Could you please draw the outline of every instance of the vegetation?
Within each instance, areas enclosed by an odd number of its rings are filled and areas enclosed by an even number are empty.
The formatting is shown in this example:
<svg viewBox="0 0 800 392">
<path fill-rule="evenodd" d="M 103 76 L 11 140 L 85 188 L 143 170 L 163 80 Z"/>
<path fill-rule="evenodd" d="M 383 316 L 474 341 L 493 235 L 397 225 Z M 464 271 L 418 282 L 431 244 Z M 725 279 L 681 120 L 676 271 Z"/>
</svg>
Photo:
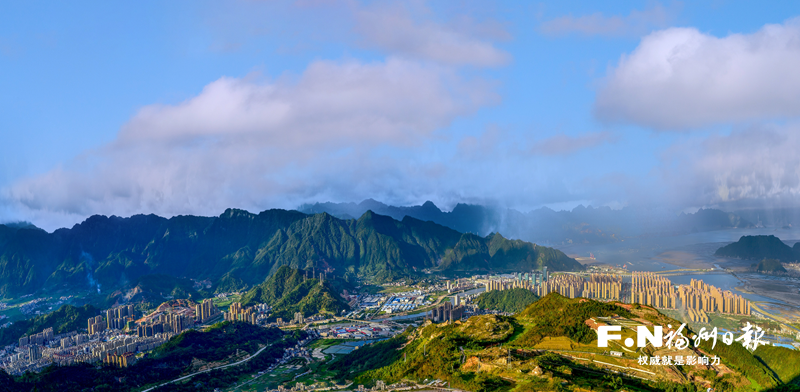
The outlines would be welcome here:
<svg viewBox="0 0 800 392">
<path fill-rule="evenodd" d="M 787 383 L 800 381 L 800 351 L 789 349 L 784 347 L 774 346 L 760 346 L 754 353 L 757 358 L 772 370 L 782 383 Z"/>
<path fill-rule="evenodd" d="M 388 383 L 392 383 L 407 379 L 419 381 L 438 379 L 448 381 L 452 387 L 473 391 L 493 391 L 507 389 L 512 384 L 495 375 L 466 372 L 460 371 L 460 347 L 482 347 L 484 343 L 474 339 L 454 324 L 441 327 L 434 324 L 429 324 L 417 331 L 418 337 L 403 345 L 410 336 L 410 332 L 389 340 L 359 349 L 337 361 L 331 366 L 331 370 L 338 371 L 337 375 L 341 380 L 353 376 L 356 384 L 374 385 L 375 380 L 383 380 Z"/>
<path fill-rule="evenodd" d="M 374 385 L 378 379 L 390 383 L 406 380 L 421 382 L 438 379 L 448 382 L 451 387 L 473 391 L 558 391 L 571 390 L 616 391 L 621 389 L 639 391 L 697 391 L 694 385 L 683 386 L 679 384 L 667 382 L 649 382 L 617 375 L 612 375 L 586 363 L 578 363 L 556 354 L 509 348 L 519 338 L 522 326 L 514 317 L 484 315 L 473 317 L 463 323 L 433 324 L 429 323 L 390 340 L 364 347 L 334 361 L 329 367 L 341 380 L 347 379 L 366 386 Z"/>
<path fill-rule="evenodd" d="M 786 273 L 787 271 L 779 260 L 773 259 L 763 259 L 755 266 L 755 270 L 759 272 L 768 273 Z"/>
<path fill-rule="evenodd" d="M 691 379 L 695 383 L 669 381 L 659 376 L 653 381 L 634 378 L 599 367 L 583 353 L 583 361 L 571 358 L 575 353 L 558 354 L 536 345 L 545 339 L 572 342 L 569 346 L 591 343 L 597 336 L 584 322 L 592 318 L 617 316 L 630 319 L 647 320 L 657 325 L 680 324 L 649 306 L 635 306 L 629 310 L 617 305 L 582 299 L 569 299 L 552 292 L 513 317 L 489 315 L 475 316 L 463 322 L 437 324 L 427 323 L 390 340 L 369 346 L 334 361 L 327 370 L 333 372 L 341 380 L 354 380 L 355 384 L 374 385 L 378 379 L 388 383 L 406 380 L 421 382 L 435 379 L 446 380 L 451 387 L 474 391 L 561 391 L 565 390 L 608 391 L 626 390 L 645 391 L 696 392 L 710 387 L 718 391 L 737 391 L 745 389 L 779 391 L 796 391 L 797 387 L 788 383 L 800 375 L 800 355 L 791 350 L 767 346 L 758 349 L 754 355 L 738 344 L 718 344 L 712 351 L 710 342 L 702 342 L 699 348 L 708 355 L 718 355 L 724 365 L 734 371 L 721 374 L 712 369 L 679 367 L 672 370 L 686 373 L 682 380 Z M 591 355 L 603 362 L 614 363 L 614 359 L 599 352 Z M 653 355 L 652 350 L 644 349 L 643 354 Z"/>
<path fill-rule="evenodd" d="M 540 269 L 545 266 L 558 271 L 566 270 L 572 271 L 585 269 L 582 265 L 559 250 L 541 246 L 519 240 L 508 240 L 498 233 L 489 234 L 486 238 L 469 233 L 463 235 L 450 251 L 448 251 L 438 269 L 442 271 L 451 273 L 463 271 L 488 271 L 503 272 Z"/>
<path fill-rule="evenodd" d="M 302 312 L 304 317 L 320 313 L 326 313 L 338 316 L 343 310 L 349 310 L 349 307 L 333 289 L 334 282 L 328 281 L 321 283 L 319 279 L 307 278 L 304 272 L 283 265 L 268 279 L 245 294 L 242 298 L 243 306 L 250 306 L 256 303 L 266 303 L 274 308 L 270 316 L 272 319 L 279 318 L 290 321 L 296 312 Z"/>
<path fill-rule="evenodd" d="M 211 391 L 215 388 L 228 386 L 243 375 L 265 368 L 283 355 L 284 349 L 295 344 L 300 335 L 287 335 L 275 328 L 267 329 L 244 323 L 226 323 L 218 323 L 206 332 L 188 331 L 173 338 L 130 367 L 121 369 L 108 366 L 98 368 L 93 365 L 83 364 L 62 367 L 52 366 L 37 374 L 28 373 L 18 377 L 11 377 L 0 371 L 0 381 L 4 378 L 9 382 L 2 384 L 9 391 L 130 391 L 146 386 L 171 380 L 184 374 L 193 372 L 193 364 L 227 360 L 241 352 L 254 353 L 259 347 L 268 346 L 259 356 L 242 365 L 195 376 L 188 384 L 168 386 L 158 390 L 176 390 Z"/>
<path fill-rule="evenodd" d="M 760 388 L 768 388 L 776 386 L 781 383 L 773 376 L 773 372 L 758 359 L 740 344 L 736 343 L 730 345 L 718 343 L 712 350 L 712 342 L 708 341 L 702 341 L 699 346 L 704 352 L 719 356 L 721 362 L 735 370 L 739 371 L 746 377 L 758 383 Z M 734 390 L 729 388 L 718 388 L 720 390 Z"/>
<path fill-rule="evenodd" d="M 475 301 L 479 308 L 509 313 L 518 313 L 522 311 L 529 305 L 536 301 L 540 298 L 530 290 L 519 288 L 507 290 L 495 290 L 483 293 L 478 296 Z"/>
<path fill-rule="evenodd" d="M 623 317 L 634 317 L 629 311 L 617 305 L 588 300 L 580 301 L 567 298 L 555 293 L 551 293 L 530 306 L 518 315 L 519 319 L 527 323 L 527 327 L 523 335 L 513 343 L 522 346 L 533 346 L 541 342 L 544 337 L 553 337 L 564 336 L 576 342 L 587 344 L 596 339 L 596 333 L 585 324 L 585 320 L 595 317 L 605 317 L 617 315 Z"/>
<path fill-rule="evenodd" d="M 0 296 L 11 297 L 34 292 L 60 289 L 63 285 L 95 291 L 113 292 L 147 276 L 169 276 L 212 281 L 215 291 L 241 290 L 259 284 L 284 265 L 301 270 L 333 270 L 334 274 L 353 282 L 357 278 L 376 283 L 398 280 L 416 276 L 424 269 L 434 268 L 444 259 L 444 269 L 457 271 L 472 270 L 504 271 L 522 267 L 529 269 L 547 265 L 551 270 L 580 269 L 580 264 L 556 250 L 492 235 L 486 238 L 462 234 L 450 228 L 408 217 L 400 221 L 368 211 L 358 219 L 341 220 L 325 213 L 308 215 L 296 211 L 270 210 L 256 214 L 229 208 L 218 217 L 178 216 L 168 219 L 152 215 L 137 215 L 129 218 L 93 216 L 70 229 L 60 229 L 51 234 L 36 228 L 0 226 Z M 190 294 L 191 290 L 179 282 L 173 282 L 163 295 L 176 290 Z"/>
<path fill-rule="evenodd" d="M 35 317 L 31 319 L 17 321 L 7 328 L 0 329 L 0 346 L 4 346 L 18 341 L 20 337 L 41 332 L 47 328 L 53 328 L 54 334 L 57 334 L 86 328 L 86 319 L 96 316 L 100 312 L 94 307 L 88 304 L 81 307 L 77 307 L 70 305 L 62 305 L 60 308 L 53 312 Z"/>
<path fill-rule="evenodd" d="M 728 257 L 760 261 L 766 259 L 776 260 L 780 262 L 794 262 L 799 259 L 797 252 L 773 235 L 757 235 L 755 236 L 743 236 L 736 242 L 720 248 L 715 252 L 715 256 Z M 774 263 L 769 264 L 774 266 Z"/>
</svg>

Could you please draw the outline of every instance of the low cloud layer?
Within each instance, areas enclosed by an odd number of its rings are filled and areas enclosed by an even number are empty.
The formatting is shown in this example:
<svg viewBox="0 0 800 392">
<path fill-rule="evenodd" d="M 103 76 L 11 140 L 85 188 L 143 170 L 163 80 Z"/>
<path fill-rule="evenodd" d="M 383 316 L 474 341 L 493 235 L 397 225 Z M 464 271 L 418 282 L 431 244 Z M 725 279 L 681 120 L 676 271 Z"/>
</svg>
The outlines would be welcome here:
<svg viewBox="0 0 800 392">
<path fill-rule="evenodd" d="M 675 18 L 679 7 L 675 6 L 667 8 L 658 3 L 643 11 L 633 10 L 627 16 L 613 15 L 607 16 L 600 12 L 582 16 L 567 15 L 543 22 L 539 28 L 542 33 L 555 36 L 560 36 L 572 34 L 578 34 L 586 36 L 627 37 L 637 37 L 648 33 L 655 29 L 667 27 Z"/>
<path fill-rule="evenodd" d="M 610 69 L 607 77 L 598 91 L 594 108 L 597 118 L 607 122 L 629 123 L 660 130 L 681 130 L 708 126 L 721 123 L 732 123 L 781 118 L 797 118 L 800 114 L 800 74 L 797 70 L 800 59 L 800 18 L 796 18 L 779 25 L 767 25 L 753 34 L 734 34 L 720 38 L 703 33 L 693 28 L 672 28 L 656 32 L 644 37 L 638 47 L 629 55 L 623 55 L 616 67 Z"/>
<path fill-rule="evenodd" d="M 800 124 L 795 123 L 788 125 L 763 125 L 733 132 L 729 135 L 719 135 L 678 144 L 665 153 L 665 181 L 669 186 L 672 198 L 684 205 L 702 206 L 709 205 L 736 207 L 758 205 L 767 206 L 778 201 L 797 200 L 800 196 L 800 157 L 796 154 L 800 147 Z"/>
<path fill-rule="evenodd" d="M 232 206 L 254 209 L 276 206 L 291 207 L 311 197 L 324 197 L 328 192 L 347 197 L 379 179 L 384 187 L 395 177 L 402 179 L 414 174 L 415 167 L 396 163 L 390 153 L 383 157 L 380 152 L 383 147 L 408 148 L 420 146 L 455 119 L 499 100 L 491 84 L 477 79 L 463 80 L 452 69 L 389 58 L 381 63 L 315 61 L 297 79 L 289 76 L 272 81 L 261 81 L 256 78 L 222 78 L 207 85 L 199 95 L 177 105 L 154 105 L 142 108 L 120 131 L 116 140 L 100 150 L 88 153 L 67 165 L 37 177 L 24 180 L 2 191 L 0 197 L 32 215 L 54 213 L 75 218 L 96 213 L 126 215 L 151 212 L 164 215 L 217 213 Z"/>
</svg>

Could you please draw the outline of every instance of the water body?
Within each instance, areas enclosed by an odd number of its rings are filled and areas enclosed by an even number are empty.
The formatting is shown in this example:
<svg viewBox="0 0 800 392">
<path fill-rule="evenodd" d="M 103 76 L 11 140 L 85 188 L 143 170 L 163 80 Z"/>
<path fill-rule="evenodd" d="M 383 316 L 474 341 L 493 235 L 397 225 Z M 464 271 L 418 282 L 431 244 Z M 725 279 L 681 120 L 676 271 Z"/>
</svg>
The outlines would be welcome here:
<svg viewBox="0 0 800 392">
<path fill-rule="evenodd" d="M 675 265 L 659 260 L 657 256 L 669 251 L 681 251 L 700 260 L 714 261 L 713 253 L 720 247 L 739 240 L 742 236 L 751 235 L 774 235 L 791 246 L 796 242 L 800 241 L 800 229 L 785 229 L 763 228 L 759 229 L 729 229 L 669 236 L 652 236 L 628 239 L 624 241 L 610 244 L 592 245 L 576 244 L 555 247 L 570 255 L 582 257 L 588 257 L 590 253 L 594 254 L 598 263 L 617 265 L 627 264 L 629 270 L 646 271 L 657 271 L 675 269 Z"/>
<path fill-rule="evenodd" d="M 576 244 L 555 247 L 572 256 L 585 257 L 592 253 L 597 257 L 595 263 L 619 266 L 625 265 L 628 270 L 658 272 L 683 268 L 710 268 L 715 267 L 746 266 L 753 262 L 734 259 L 721 258 L 714 256 L 714 252 L 721 247 L 739 240 L 742 236 L 763 235 L 775 235 L 790 246 L 800 240 L 800 229 L 758 228 L 760 229 L 729 229 L 677 235 L 652 236 L 628 239 L 617 243 L 597 245 Z M 675 284 L 689 284 L 692 278 L 701 280 L 725 290 L 735 292 L 753 301 L 764 301 L 784 304 L 782 301 L 758 295 L 736 292 L 735 287 L 740 286 L 741 282 L 737 277 L 730 274 L 694 274 L 686 275 L 666 276 Z"/>
</svg>

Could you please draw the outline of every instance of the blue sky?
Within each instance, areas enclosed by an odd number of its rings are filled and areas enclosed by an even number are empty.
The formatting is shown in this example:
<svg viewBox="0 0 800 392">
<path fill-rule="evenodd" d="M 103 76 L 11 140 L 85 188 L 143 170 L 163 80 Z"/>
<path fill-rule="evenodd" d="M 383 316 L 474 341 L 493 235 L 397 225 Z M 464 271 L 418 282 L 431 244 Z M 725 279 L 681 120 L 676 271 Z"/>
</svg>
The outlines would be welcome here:
<svg viewBox="0 0 800 392">
<path fill-rule="evenodd" d="M 0 4 L 0 217 L 0 221 L 28 220 L 49 230 L 71 225 L 93 214 L 131 215 L 136 213 L 217 215 L 229 206 L 248 209 L 289 208 L 314 201 L 359 201 L 369 197 L 399 206 L 431 201 L 447 209 L 458 202 L 496 203 L 525 211 L 542 206 L 567 209 L 577 205 L 662 206 L 678 211 L 707 207 L 795 206 L 800 187 L 799 132 L 800 80 L 800 4 L 793 2 L 608 2 L 406 2 L 304 1 L 81 3 L 24 2 Z"/>
</svg>

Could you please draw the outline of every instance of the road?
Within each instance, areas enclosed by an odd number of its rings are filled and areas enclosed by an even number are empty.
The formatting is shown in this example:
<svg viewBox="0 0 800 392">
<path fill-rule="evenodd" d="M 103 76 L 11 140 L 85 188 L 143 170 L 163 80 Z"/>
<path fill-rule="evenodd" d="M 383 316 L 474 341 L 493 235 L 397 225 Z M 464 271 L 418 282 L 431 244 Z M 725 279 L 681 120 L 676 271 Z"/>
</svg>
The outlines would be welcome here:
<svg viewBox="0 0 800 392">
<path fill-rule="evenodd" d="M 213 370 L 217 370 L 239 365 L 243 363 L 247 362 L 258 355 L 269 346 L 265 346 L 260 349 L 250 356 L 249 357 L 237 362 L 225 365 L 222 365 L 214 368 L 208 369 L 190 374 L 161 384 L 147 389 L 141 392 L 148 392 L 154 389 L 159 388 L 166 385 L 180 381 L 190 378 L 196 375 L 209 372 Z"/>
</svg>

